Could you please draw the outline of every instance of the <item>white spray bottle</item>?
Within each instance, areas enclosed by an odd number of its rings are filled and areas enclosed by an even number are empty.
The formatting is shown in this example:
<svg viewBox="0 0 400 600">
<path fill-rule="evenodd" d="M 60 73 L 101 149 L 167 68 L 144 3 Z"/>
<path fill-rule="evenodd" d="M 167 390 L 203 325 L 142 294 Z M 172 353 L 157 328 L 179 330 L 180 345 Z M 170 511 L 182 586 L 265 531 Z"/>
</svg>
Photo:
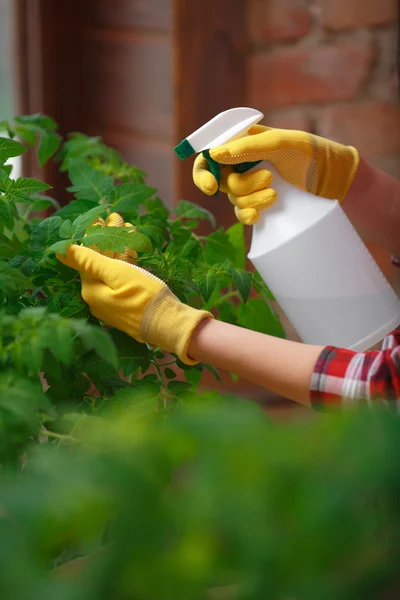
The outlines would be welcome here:
<svg viewBox="0 0 400 600">
<path fill-rule="evenodd" d="M 277 191 L 277 200 L 272 207 L 262 212 L 259 220 L 253 227 L 252 243 L 248 256 L 271 291 L 303 341 L 310 344 L 329 345 L 364 351 L 377 343 L 400 323 L 400 301 L 337 201 L 327 200 L 303 191 L 282 179 L 270 163 L 264 162 L 257 167 L 264 167 L 273 173 L 272 187 Z M 210 169 L 219 181 L 219 165 L 209 157 L 208 150 L 247 135 L 249 128 L 260 121 L 264 115 L 260 112 L 250 108 L 241 107 L 222 112 L 183 141 L 174 149 L 181 159 L 201 151 L 209 160 Z M 254 163 L 234 166 L 242 172 L 254 167 Z"/>
</svg>

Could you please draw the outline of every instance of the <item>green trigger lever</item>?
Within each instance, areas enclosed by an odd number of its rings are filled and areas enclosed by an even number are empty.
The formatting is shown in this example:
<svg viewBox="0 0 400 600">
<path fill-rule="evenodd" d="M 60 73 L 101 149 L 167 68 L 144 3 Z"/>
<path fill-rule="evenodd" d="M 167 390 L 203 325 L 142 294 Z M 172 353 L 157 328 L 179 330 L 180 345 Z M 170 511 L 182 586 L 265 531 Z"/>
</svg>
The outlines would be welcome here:
<svg viewBox="0 0 400 600">
<path fill-rule="evenodd" d="M 221 165 L 210 156 L 210 151 L 208 150 L 201 152 L 208 162 L 209 170 L 216 179 L 218 184 L 218 188 L 214 196 L 218 196 L 220 188 L 221 176 Z M 263 161 L 257 161 L 255 162 L 245 162 L 238 164 L 232 166 L 233 170 L 238 173 L 244 173 L 250 170 L 254 167 Z"/>
<path fill-rule="evenodd" d="M 218 196 L 220 190 L 221 174 L 221 164 L 213 159 L 210 154 L 210 150 L 204 150 L 202 153 L 208 163 L 209 169 L 212 174 L 215 178 L 218 184 L 218 188 L 214 196 Z M 196 153 L 196 151 L 187 139 L 185 139 L 173 149 L 179 157 L 182 160 Z M 257 161 L 255 162 L 245 162 L 231 166 L 236 173 L 245 173 L 263 161 Z"/>
</svg>

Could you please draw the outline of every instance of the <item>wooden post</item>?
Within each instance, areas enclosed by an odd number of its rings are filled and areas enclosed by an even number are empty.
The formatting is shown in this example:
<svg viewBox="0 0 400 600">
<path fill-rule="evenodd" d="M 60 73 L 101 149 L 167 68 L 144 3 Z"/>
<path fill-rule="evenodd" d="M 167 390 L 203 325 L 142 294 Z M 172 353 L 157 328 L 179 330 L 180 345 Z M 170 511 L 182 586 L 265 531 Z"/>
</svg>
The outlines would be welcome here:
<svg viewBox="0 0 400 600">
<path fill-rule="evenodd" d="M 246 58 L 247 50 L 245 18 L 246 4 L 243 0 L 204 0 L 200 3 L 189 0 L 175 0 L 175 45 L 175 143 L 179 142 L 218 113 L 232 107 L 246 105 Z M 199 203 L 209 209 L 212 201 L 212 211 L 216 216 L 219 224 L 225 226 L 234 222 L 233 212 L 228 203 L 220 198 L 207 198 L 194 187 L 191 174 L 192 158 L 181 162 L 177 159 L 176 164 L 176 176 L 178 197 Z"/>
</svg>

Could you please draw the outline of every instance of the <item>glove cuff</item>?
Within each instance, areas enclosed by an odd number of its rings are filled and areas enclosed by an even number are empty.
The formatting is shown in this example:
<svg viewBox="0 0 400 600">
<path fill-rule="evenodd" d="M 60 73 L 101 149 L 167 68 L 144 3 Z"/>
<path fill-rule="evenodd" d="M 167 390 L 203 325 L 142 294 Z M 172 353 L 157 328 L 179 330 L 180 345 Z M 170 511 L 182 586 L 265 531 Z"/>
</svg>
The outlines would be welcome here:
<svg viewBox="0 0 400 600">
<path fill-rule="evenodd" d="M 183 363 L 190 365 L 196 365 L 199 361 L 192 360 L 188 355 L 188 350 L 193 332 L 202 320 L 206 318 L 214 318 L 212 314 L 207 311 L 199 310 L 191 307 L 183 303 L 175 296 L 171 292 L 168 287 L 164 287 L 149 304 L 143 315 L 140 326 L 140 336 L 147 342 L 177 355 Z"/>
<path fill-rule="evenodd" d="M 351 155 L 352 159 L 352 165 L 349 174 L 347 185 L 343 191 L 342 196 L 339 200 L 340 203 L 342 203 L 346 196 L 353 182 L 359 167 L 360 161 L 360 156 L 358 150 L 352 146 L 347 146 L 348 150 Z"/>
<path fill-rule="evenodd" d="M 323 180 L 323 184 L 321 189 L 318 194 L 323 197 L 336 200 L 341 204 L 345 198 L 356 175 L 360 162 L 360 157 L 357 149 L 351 146 L 345 146 L 332 142 L 328 153 L 325 159 L 326 163 L 327 175 Z"/>
</svg>

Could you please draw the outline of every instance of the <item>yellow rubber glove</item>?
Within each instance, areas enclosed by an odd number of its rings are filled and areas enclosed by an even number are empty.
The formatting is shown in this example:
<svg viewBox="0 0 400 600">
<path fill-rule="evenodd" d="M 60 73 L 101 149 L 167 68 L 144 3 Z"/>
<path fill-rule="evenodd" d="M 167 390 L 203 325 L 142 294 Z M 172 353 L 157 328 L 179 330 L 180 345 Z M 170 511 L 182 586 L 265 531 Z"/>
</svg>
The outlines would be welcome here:
<svg viewBox="0 0 400 600">
<path fill-rule="evenodd" d="M 204 318 L 214 318 L 210 312 L 195 309 L 181 302 L 171 291 L 163 281 L 141 268 L 127 262 L 124 254 L 117 259 L 101 254 L 92 248 L 74 245 L 67 249 L 66 256 L 56 255 L 61 262 L 80 272 L 82 287 L 82 297 L 88 304 L 93 315 L 100 320 L 123 331 L 137 340 L 154 345 L 177 355 L 186 364 L 197 364 L 188 355 L 188 349 L 193 331 Z M 115 226 L 115 216 L 106 223 Z"/>
<path fill-rule="evenodd" d="M 357 172 L 360 160 L 358 152 L 354 147 L 347 146 L 306 132 L 271 128 L 257 125 L 250 129 L 248 136 L 210 150 L 210 156 L 223 165 L 234 165 L 239 163 L 266 160 L 272 163 L 283 179 L 305 191 L 321 197 L 343 201 Z M 252 224 L 258 220 L 260 211 L 272 204 L 276 198 L 273 191 L 267 189 L 272 180 L 271 174 L 265 169 L 258 169 L 242 175 L 234 174 L 231 168 L 221 168 L 221 190 L 226 192 L 234 205 L 237 218 L 245 224 Z M 217 183 L 213 175 L 209 172 L 207 161 L 200 154 L 196 159 L 193 171 L 194 184 L 209 196 L 217 191 Z"/>
<path fill-rule="evenodd" d="M 272 174 L 267 169 L 258 169 L 242 174 L 237 173 L 229 166 L 221 166 L 221 173 L 220 190 L 228 195 L 228 197 L 234 206 L 236 216 L 241 223 L 248 225 L 253 224 L 258 220 L 260 211 L 272 205 L 276 199 L 276 194 L 275 190 L 269 187 L 272 181 Z M 207 195 L 214 195 L 218 188 L 217 181 L 208 169 L 208 163 L 205 157 L 201 153 L 195 160 L 193 171 L 193 179 L 196 186 Z"/>
</svg>

